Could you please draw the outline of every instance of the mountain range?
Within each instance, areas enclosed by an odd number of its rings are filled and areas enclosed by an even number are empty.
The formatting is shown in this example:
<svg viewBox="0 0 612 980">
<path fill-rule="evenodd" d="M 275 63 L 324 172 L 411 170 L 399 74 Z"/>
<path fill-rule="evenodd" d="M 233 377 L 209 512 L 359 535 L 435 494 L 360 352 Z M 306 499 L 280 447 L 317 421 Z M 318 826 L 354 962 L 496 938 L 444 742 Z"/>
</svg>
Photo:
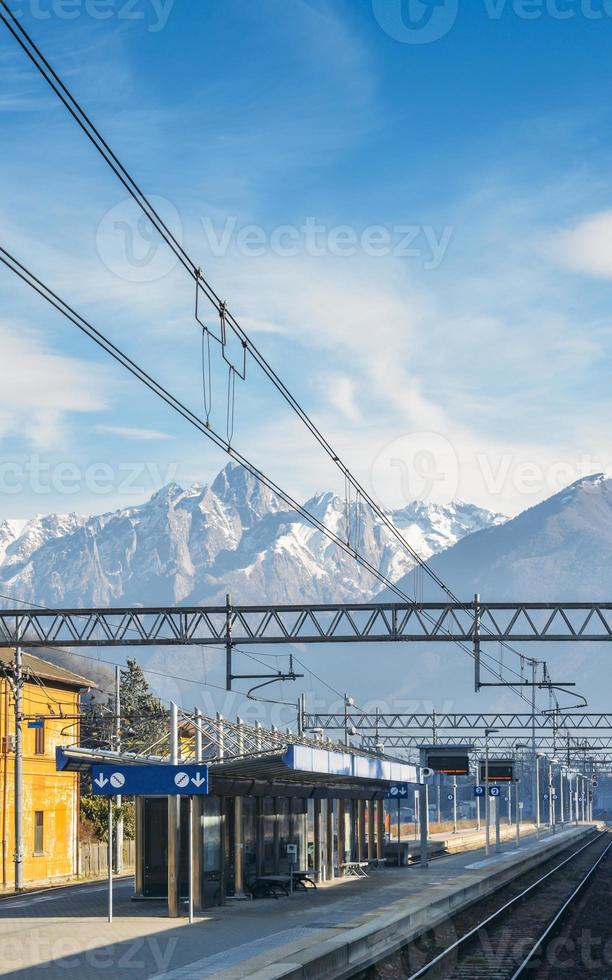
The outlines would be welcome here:
<svg viewBox="0 0 612 980">
<path fill-rule="evenodd" d="M 526 510 L 507 522 L 479 530 L 464 537 L 453 546 L 432 557 L 429 563 L 442 580 L 453 585 L 463 598 L 470 598 L 477 592 L 485 598 L 500 600 L 552 601 L 561 600 L 609 600 L 612 593 L 612 478 L 600 473 L 583 478 L 541 503 Z M 414 589 L 414 575 L 410 572 L 398 583 L 406 592 Z M 434 586 L 424 584 L 424 597 L 431 599 L 438 598 Z"/>
<path fill-rule="evenodd" d="M 141 505 L 91 517 L 74 514 L 37 516 L 22 526 L 14 522 L 0 522 L 0 590 L 4 607 L 17 600 L 55 607 L 223 603 L 228 592 L 241 603 L 362 601 L 371 599 L 381 591 L 381 583 L 254 478 L 237 464 L 229 463 L 210 485 L 195 485 L 187 489 L 168 484 Z M 499 528 L 507 519 L 502 515 L 459 501 L 440 506 L 416 501 L 388 514 L 403 536 L 421 556 L 428 559 L 481 530 Z M 411 556 L 368 508 L 350 505 L 332 492 L 315 493 L 303 506 L 338 535 L 359 545 L 370 561 L 392 581 L 404 578 L 414 566 Z"/>
</svg>

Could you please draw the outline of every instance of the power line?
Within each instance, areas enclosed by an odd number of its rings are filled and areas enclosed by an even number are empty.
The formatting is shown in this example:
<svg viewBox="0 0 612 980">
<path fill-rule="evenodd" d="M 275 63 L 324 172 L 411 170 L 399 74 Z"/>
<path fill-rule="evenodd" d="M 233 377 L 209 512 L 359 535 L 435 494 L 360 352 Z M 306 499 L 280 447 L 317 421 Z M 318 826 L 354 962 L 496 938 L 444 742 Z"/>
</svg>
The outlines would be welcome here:
<svg viewBox="0 0 612 980">
<path fill-rule="evenodd" d="M 79 314 L 3 247 L 0 245 L 0 261 L 56 310 L 149 389 L 185 420 L 243 466 L 250 473 L 330 540 L 365 568 L 404 601 L 411 602 L 409 596 L 379 570 L 353 549 L 334 532 L 235 449 L 178 399 L 173 395 L 88 321 Z M 473 659 L 475 653 L 460 640 L 454 640 L 456 644 Z M 496 672 L 483 662 L 483 668 L 496 677 Z M 423 610 L 421 614 L 433 622 L 433 617 Z M 489 657 L 483 652 L 480 657 Z"/>
<path fill-rule="evenodd" d="M 90 118 L 4 0 L 0 1 L 11 21 L 0 11 L 0 18 L 24 52 L 146 216 L 195 282 L 196 288 L 196 304 L 201 289 L 219 316 L 221 323 L 221 343 L 224 348 L 226 329 L 228 324 L 241 343 L 245 359 L 248 352 L 284 399 L 298 416 L 343 475 L 347 486 L 354 489 L 356 498 L 366 502 L 373 512 L 414 561 L 451 600 L 458 603 L 462 602 L 409 543 L 395 526 L 389 517 L 367 492 L 333 448 L 309 415 L 298 402 L 244 330 L 203 274 L 200 266 L 190 257 Z M 374 568 L 353 548 L 346 551 L 370 571 Z M 377 572 L 372 572 L 396 594 L 400 594 L 396 588 Z M 226 451 L 230 449 L 231 435 L 228 423 L 228 435 Z M 506 645 L 513 654 L 521 656 L 515 649 Z M 471 612 L 466 604 L 465 610 Z"/>
</svg>

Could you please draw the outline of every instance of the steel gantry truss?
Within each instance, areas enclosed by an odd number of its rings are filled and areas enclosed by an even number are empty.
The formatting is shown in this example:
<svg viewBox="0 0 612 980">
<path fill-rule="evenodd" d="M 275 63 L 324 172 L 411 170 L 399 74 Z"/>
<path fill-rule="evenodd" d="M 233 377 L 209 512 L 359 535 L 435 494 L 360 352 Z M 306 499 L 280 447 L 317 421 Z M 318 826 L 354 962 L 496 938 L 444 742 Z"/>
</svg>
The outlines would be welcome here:
<svg viewBox="0 0 612 980">
<path fill-rule="evenodd" d="M 474 732 L 479 729 L 498 728 L 507 731 L 519 731 L 525 733 L 534 726 L 536 730 L 571 732 L 575 730 L 590 731 L 612 730 L 612 713 L 574 712 L 563 712 L 559 711 L 528 713 L 411 713 L 351 712 L 347 714 L 343 712 L 305 714 L 303 722 L 305 729 L 341 730 L 348 725 L 358 731 L 373 734 L 389 731 L 407 733 L 411 730 L 422 735 L 428 732 L 442 740 L 446 738 L 444 730 Z"/>
<path fill-rule="evenodd" d="M 280 605 L 276 604 L 185 607 L 0 610 L 0 647 L 14 646 L 17 640 L 31 647 L 53 645 L 77 646 L 210 645 L 231 643 L 270 644 L 297 643 L 474 641 L 477 637 L 482 642 L 512 641 L 595 642 L 612 640 L 612 602 L 472 602 L 325 604 Z"/>
</svg>

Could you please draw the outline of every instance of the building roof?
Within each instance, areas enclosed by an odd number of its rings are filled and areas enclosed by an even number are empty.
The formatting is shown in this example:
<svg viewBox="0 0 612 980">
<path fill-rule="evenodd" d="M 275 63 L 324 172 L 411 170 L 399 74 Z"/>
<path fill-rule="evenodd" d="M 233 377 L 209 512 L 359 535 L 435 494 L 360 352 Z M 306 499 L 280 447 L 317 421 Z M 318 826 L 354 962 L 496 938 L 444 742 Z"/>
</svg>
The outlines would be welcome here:
<svg viewBox="0 0 612 980">
<path fill-rule="evenodd" d="M 64 667 L 47 661 L 24 650 L 22 656 L 24 674 L 34 674 L 45 680 L 76 688 L 96 687 L 95 682 Z M 15 654 L 14 649 L 0 649 L 0 668 L 14 664 Z"/>
</svg>

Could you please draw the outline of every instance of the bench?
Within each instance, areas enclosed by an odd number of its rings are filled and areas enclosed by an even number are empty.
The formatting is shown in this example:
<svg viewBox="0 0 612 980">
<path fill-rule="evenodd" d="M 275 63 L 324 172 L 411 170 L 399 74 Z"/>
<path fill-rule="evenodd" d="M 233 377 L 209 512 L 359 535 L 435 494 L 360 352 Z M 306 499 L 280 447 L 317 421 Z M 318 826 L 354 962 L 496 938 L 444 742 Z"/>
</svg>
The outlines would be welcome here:
<svg viewBox="0 0 612 980">
<path fill-rule="evenodd" d="M 307 871 L 295 871 L 292 876 L 288 874 L 271 874 L 259 876 L 248 886 L 253 897 L 271 897 L 278 898 L 280 894 L 288 897 L 292 886 L 296 890 L 306 891 L 308 885 L 316 889 L 316 883 Z"/>
<path fill-rule="evenodd" d="M 341 864 L 340 866 L 345 872 L 347 876 L 361 877 L 368 877 L 368 871 L 367 873 L 368 861 L 349 861 Z"/>
</svg>

